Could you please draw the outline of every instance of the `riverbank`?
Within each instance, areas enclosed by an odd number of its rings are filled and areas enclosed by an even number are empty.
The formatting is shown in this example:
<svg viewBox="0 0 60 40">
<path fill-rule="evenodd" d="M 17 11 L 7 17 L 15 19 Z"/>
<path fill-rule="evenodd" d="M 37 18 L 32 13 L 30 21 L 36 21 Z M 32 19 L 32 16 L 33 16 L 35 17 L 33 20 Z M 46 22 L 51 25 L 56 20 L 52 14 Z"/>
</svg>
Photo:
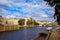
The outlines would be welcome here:
<svg viewBox="0 0 60 40">
<path fill-rule="evenodd" d="M 0 25 L 0 32 L 5 31 L 10 31 L 15 30 L 19 30 L 19 26 L 15 25 Z"/>
<path fill-rule="evenodd" d="M 30 28 L 41 27 L 52 27 L 50 26 L 45 26 L 33 25 L 22 26 L 18 25 L 0 25 L 0 32 L 5 31 L 7 31 L 18 30 L 22 28 Z"/>
<path fill-rule="evenodd" d="M 35 38 L 35 40 L 41 40 L 43 38 L 44 39 L 45 40 L 45 39 L 48 39 L 48 40 L 60 40 L 60 27 L 57 28 L 53 30 L 45 31 L 39 33 L 39 36 L 37 38 Z M 44 39 L 44 36 L 46 36 L 45 39 Z M 41 37 L 41 35 L 43 36 Z M 49 34 L 49 36 L 48 35 Z M 42 34 L 43 34 L 43 35 Z M 45 34 L 45 35 L 44 34 Z"/>
<path fill-rule="evenodd" d="M 32 28 L 37 27 L 41 27 L 43 26 L 33 25 L 29 25 L 25 26 L 19 26 L 19 28 Z"/>
<path fill-rule="evenodd" d="M 50 36 L 49 40 L 60 40 L 60 27 L 57 29 L 52 31 Z"/>
<path fill-rule="evenodd" d="M 38 26 L 25 26 L 13 25 L 0 25 L 0 32 L 6 31 L 10 31 L 19 30 L 21 28 L 31 28 L 34 27 L 32 28 L 36 27 L 40 27 Z"/>
</svg>

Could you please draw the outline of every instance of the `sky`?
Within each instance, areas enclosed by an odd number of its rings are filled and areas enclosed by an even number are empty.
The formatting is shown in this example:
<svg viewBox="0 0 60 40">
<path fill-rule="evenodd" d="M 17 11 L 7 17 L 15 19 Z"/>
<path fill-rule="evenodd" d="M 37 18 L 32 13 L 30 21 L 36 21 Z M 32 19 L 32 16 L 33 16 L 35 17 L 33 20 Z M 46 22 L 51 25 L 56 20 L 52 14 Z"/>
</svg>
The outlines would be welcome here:
<svg viewBox="0 0 60 40">
<path fill-rule="evenodd" d="M 54 15 L 54 7 L 51 7 L 47 4 L 48 3 L 42 0 L 0 0 L 0 15 L 2 15 L 7 18 L 32 18 L 38 20 L 45 21 L 49 21 L 54 22 L 53 13 Z"/>
</svg>

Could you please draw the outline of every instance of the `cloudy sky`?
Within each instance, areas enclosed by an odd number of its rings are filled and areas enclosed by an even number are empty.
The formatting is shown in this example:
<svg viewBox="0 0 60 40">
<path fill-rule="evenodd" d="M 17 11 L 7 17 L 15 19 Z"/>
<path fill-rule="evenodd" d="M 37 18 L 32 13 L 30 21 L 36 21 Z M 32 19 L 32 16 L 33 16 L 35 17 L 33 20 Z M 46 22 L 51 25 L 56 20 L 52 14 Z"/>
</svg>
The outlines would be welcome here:
<svg viewBox="0 0 60 40">
<path fill-rule="evenodd" d="M 0 0 L 0 15 L 2 15 L 7 18 L 26 18 L 30 17 L 34 19 L 46 21 L 52 21 L 53 22 L 54 21 L 53 16 L 54 12 L 54 8 L 49 6 L 47 3 L 42 0 Z"/>
</svg>

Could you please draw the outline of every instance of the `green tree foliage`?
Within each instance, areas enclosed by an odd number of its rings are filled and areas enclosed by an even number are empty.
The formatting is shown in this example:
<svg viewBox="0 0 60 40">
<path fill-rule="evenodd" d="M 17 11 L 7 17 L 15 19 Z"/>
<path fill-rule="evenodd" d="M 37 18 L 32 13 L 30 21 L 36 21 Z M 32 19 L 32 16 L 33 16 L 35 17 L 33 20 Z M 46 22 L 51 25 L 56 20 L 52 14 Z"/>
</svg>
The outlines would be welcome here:
<svg viewBox="0 0 60 40">
<path fill-rule="evenodd" d="M 25 19 L 19 19 L 18 23 L 20 24 L 18 25 L 24 25 L 25 23 Z"/>
<path fill-rule="evenodd" d="M 39 23 L 38 23 L 34 20 L 28 20 L 27 23 L 27 25 L 39 25 Z"/>
<path fill-rule="evenodd" d="M 27 25 L 32 25 L 33 23 L 33 21 L 29 20 L 27 21 Z"/>
<path fill-rule="evenodd" d="M 39 25 L 39 23 L 37 23 L 34 19 L 34 25 Z"/>
<path fill-rule="evenodd" d="M 55 9 L 54 18 L 58 18 L 57 19 L 56 21 L 58 22 L 58 25 L 60 25 L 60 0 L 43 0 L 46 1 L 51 7 L 55 6 Z"/>
</svg>

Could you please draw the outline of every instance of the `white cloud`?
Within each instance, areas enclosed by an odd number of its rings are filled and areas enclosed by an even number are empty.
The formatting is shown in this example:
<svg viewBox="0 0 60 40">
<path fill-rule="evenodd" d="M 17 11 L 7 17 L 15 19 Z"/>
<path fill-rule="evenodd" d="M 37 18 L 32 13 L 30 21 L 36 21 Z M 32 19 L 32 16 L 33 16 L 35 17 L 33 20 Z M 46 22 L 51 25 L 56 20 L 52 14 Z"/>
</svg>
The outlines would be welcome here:
<svg viewBox="0 0 60 40">
<path fill-rule="evenodd" d="M 15 16 L 13 15 L 7 15 L 7 18 L 15 18 Z"/>
<path fill-rule="evenodd" d="M 48 5 L 46 5 L 46 2 L 39 0 L 33 0 L 33 2 L 27 3 L 23 0 L 7 0 L 9 1 L 5 0 L 0 0 L 0 6 L 2 6 L 10 8 L 12 10 L 16 9 L 18 11 L 27 12 L 29 14 L 25 15 L 24 14 L 17 12 L 11 13 L 10 11 L 6 10 L 5 11 L 2 7 L 1 11 L 2 9 L 2 14 L 3 12 L 7 18 L 8 18 L 12 17 L 10 18 L 19 17 L 26 17 L 24 16 L 29 17 L 35 17 L 37 19 L 43 20 L 48 20 L 49 18 L 48 17 L 53 15 L 54 11 L 53 13 L 54 9 L 53 7 L 48 7 Z M 48 15 L 47 13 L 46 15 L 46 11 L 50 14 Z M 17 8 L 19 7 L 21 7 L 21 9 Z M 15 6 L 16 8 L 14 8 Z M 40 1 L 41 1 L 41 2 L 40 3 Z M 39 3 L 39 4 L 38 5 L 38 3 Z M 43 9 L 43 10 L 42 11 L 42 9 Z M 0 11 L 0 13 L 1 13 L 1 12 Z M 6 16 L 6 15 L 7 15 L 8 16 Z M 46 18 L 47 19 L 45 19 L 45 18 Z"/>
</svg>

